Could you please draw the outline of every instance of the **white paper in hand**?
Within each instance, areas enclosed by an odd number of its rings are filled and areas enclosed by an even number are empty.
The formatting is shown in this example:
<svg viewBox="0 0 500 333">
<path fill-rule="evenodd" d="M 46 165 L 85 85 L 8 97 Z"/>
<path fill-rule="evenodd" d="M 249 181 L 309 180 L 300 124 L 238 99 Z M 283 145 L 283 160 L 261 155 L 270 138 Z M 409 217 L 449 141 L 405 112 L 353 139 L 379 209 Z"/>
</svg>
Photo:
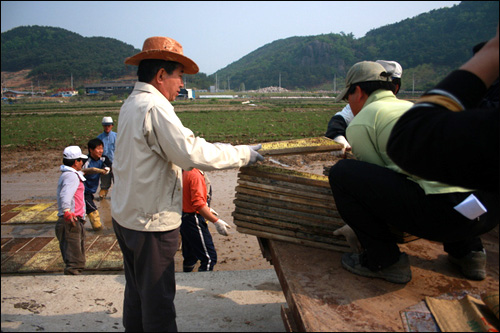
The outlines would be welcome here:
<svg viewBox="0 0 500 333">
<path fill-rule="evenodd" d="M 487 212 L 487 210 L 481 202 L 472 194 L 456 206 L 453 208 L 464 216 L 471 220 L 476 218 Z"/>
</svg>

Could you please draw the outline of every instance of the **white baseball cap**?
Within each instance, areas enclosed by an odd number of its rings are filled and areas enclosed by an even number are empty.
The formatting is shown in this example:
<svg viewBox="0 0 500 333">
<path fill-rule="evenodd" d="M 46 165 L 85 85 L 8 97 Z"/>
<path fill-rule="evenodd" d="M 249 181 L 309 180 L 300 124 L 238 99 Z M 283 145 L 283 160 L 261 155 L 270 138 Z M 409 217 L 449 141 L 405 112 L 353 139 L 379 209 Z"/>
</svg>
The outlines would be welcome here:
<svg viewBox="0 0 500 333">
<path fill-rule="evenodd" d="M 382 65 L 388 73 L 392 73 L 391 79 L 397 78 L 401 78 L 403 70 L 401 65 L 397 62 L 395 61 L 377 60 L 376 62 Z"/>
<path fill-rule="evenodd" d="M 79 146 L 69 146 L 64 149 L 63 156 L 66 159 L 77 159 L 81 158 L 84 159 L 88 159 L 88 156 L 83 154 Z"/>
<path fill-rule="evenodd" d="M 103 117 L 102 121 L 102 125 L 113 125 L 113 121 L 112 117 Z"/>
</svg>

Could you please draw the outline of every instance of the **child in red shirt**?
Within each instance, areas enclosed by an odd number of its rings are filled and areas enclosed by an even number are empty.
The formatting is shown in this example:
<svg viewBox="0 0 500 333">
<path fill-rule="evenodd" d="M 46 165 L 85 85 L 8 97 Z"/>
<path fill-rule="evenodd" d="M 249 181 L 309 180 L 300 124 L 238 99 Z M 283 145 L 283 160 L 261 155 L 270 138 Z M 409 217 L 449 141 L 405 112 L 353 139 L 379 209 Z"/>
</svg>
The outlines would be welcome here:
<svg viewBox="0 0 500 333">
<path fill-rule="evenodd" d="M 199 259 L 200 263 L 198 271 L 212 271 L 217 261 L 217 255 L 208 226 L 207 221 L 214 223 L 217 231 L 222 235 L 227 236 L 227 229 L 231 227 L 224 221 L 216 217 L 216 213 L 208 206 L 208 194 L 210 190 L 207 185 L 208 181 L 206 176 L 200 169 L 193 169 L 190 171 L 183 171 L 183 207 L 182 222 L 180 230 L 182 239 L 183 269 L 184 272 L 192 272 Z"/>
</svg>

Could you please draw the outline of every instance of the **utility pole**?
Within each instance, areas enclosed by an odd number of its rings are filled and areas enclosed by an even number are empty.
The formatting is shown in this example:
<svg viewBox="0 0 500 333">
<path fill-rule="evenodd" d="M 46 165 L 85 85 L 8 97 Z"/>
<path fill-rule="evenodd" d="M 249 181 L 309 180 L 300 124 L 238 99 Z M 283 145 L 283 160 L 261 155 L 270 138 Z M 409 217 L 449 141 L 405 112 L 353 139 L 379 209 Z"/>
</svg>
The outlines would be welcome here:
<svg viewBox="0 0 500 333">
<path fill-rule="evenodd" d="M 413 84 L 412 91 L 412 95 L 414 95 L 415 87 L 415 83 L 414 72 L 413 74 Z"/>
<path fill-rule="evenodd" d="M 73 76 L 71 72 L 71 89 L 73 92 Z"/>
<path fill-rule="evenodd" d="M 215 76 L 216 79 L 215 82 L 216 80 L 215 85 L 215 92 L 218 92 L 218 83 L 217 72 L 216 74 L 216 78 Z"/>
<path fill-rule="evenodd" d="M 279 90 L 281 90 L 281 74 L 279 71 Z"/>
<path fill-rule="evenodd" d="M 334 80 L 333 84 L 334 82 L 333 88 L 333 92 L 336 92 L 337 88 L 336 90 L 336 74 L 334 74 Z"/>
</svg>

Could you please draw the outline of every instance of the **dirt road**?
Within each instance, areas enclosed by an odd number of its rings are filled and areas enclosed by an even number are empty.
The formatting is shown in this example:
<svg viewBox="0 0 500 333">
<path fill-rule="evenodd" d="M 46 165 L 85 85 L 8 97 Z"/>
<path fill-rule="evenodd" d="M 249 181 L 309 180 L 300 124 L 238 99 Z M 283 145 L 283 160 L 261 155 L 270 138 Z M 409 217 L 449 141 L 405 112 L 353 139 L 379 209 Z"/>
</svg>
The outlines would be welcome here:
<svg viewBox="0 0 500 333">
<path fill-rule="evenodd" d="M 11 152 L 2 150 L 1 157 L 1 204 L 12 202 L 33 202 L 56 201 L 56 194 L 57 182 L 60 174 L 59 170 L 62 160 L 62 151 L 33 151 Z M 218 262 L 214 269 L 224 271 L 233 270 L 268 269 L 273 267 L 262 256 L 258 242 L 256 237 L 237 232 L 231 215 L 234 209 L 233 203 L 237 178 L 237 169 L 208 172 L 212 184 L 213 192 L 212 208 L 219 213 L 219 217 L 228 223 L 232 228 L 228 237 L 220 236 L 212 225 L 209 226 L 213 237 L 215 246 L 218 253 Z M 332 156 L 327 153 L 300 157 L 284 157 L 278 160 L 287 165 L 294 165 L 300 170 L 309 172 L 322 173 L 324 163 L 331 163 Z M 101 216 L 106 228 L 111 228 L 109 197 L 107 201 L 99 203 Z M 88 221 L 86 226 L 90 230 Z"/>
</svg>

